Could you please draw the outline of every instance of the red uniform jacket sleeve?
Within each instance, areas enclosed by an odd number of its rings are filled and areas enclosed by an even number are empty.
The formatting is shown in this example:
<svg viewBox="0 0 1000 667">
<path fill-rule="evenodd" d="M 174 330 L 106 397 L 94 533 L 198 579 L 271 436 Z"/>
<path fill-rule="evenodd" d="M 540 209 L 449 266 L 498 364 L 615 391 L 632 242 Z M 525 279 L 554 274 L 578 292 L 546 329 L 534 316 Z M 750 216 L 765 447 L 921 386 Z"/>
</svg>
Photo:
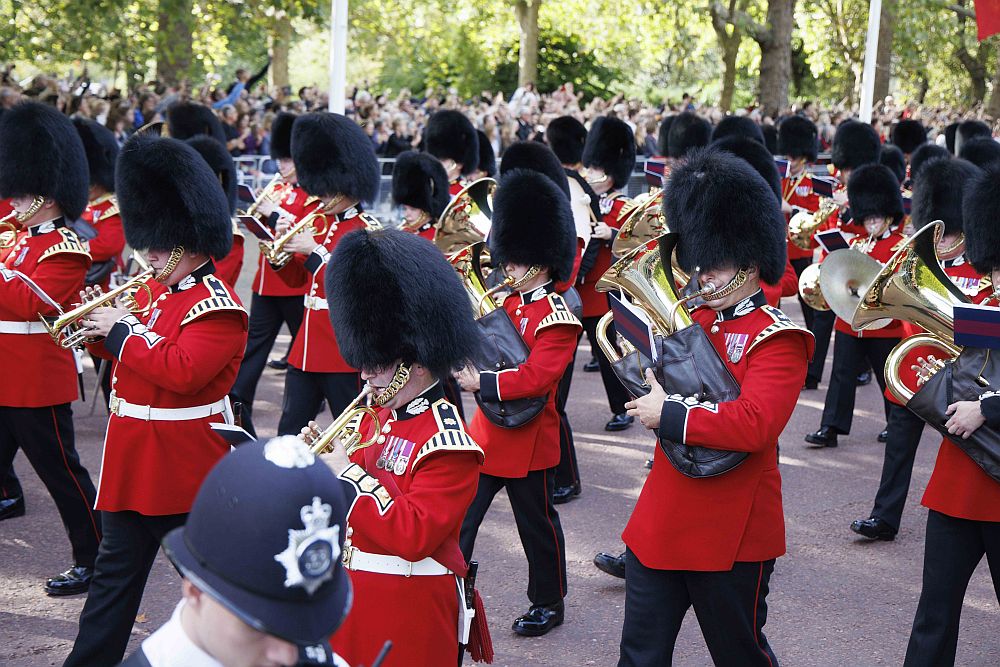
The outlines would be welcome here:
<svg viewBox="0 0 1000 667">
<path fill-rule="evenodd" d="M 31 275 L 31 279 L 55 301 L 60 304 L 79 302 L 79 292 L 83 285 L 83 281 L 91 262 L 89 256 L 79 253 L 58 253 L 40 262 Z M 6 271 L 4 277 L 0 282 L 0 299 L 4 304 L 4 311 L 24 321 L 38 320 L 39 315 L 52 316 L 57 315 L 57 311 L 41 300 L 21 279 Z"/>
<path fill-rule="evenodd" d="M 576 344 L 579 325 L 560 325 L 543 328 L 537 332 L 535 342 L 526 361 L 517 368 L 499 371 L 483 371 L 480 375 L 480 388 L 482 399 L 489 401 L 499 401 L 542 396 L 561 378 L 571 360 Z"/>
<path fill-rule="evenodd" d="M 94 263 L 119 258 L 125 246 L 125 239 L 121 219 L 117 214 L 101 220 L 94 226 L 99 234 L 88 242 L 88 248 Z"/>
</svg>

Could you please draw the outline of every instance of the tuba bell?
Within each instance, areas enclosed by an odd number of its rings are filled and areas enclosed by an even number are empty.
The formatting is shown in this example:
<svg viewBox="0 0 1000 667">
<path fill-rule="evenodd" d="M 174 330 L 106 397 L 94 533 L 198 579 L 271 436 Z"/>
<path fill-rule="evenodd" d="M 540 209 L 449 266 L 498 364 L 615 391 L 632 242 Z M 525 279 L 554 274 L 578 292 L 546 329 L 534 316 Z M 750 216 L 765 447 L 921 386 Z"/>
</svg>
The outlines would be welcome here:
<svg viewBox="0 0 1000 667">
<path fill-rule="evenodd" d="M 799 277 L 798 286 L 799 295 L 808 306 L 818 311 L 829 311 L 830 307 L 823 295 L 822 289 L 820 283 L 821 268 L 823 264 L 815 263 L 806 267 Z"/>
<path fill-rule="evenodd" d="M 792 244 L 803 250 L 808 250 L 812 248 L 812 236 L 823 223 L 840 206 L 831 198 L 822 200 L 816 212 L 800 211 L 791 216 L 788 227 L 788 237 Z"/>
<path fill-rule="evenodd" d="M 663 189 L 653 188 L 647 193 L 639 196 L 632 200 L 629 211 L 624 211 L 625 218 L 612 245 L 611 251 L 614 256 L 620 258 L 637 247 L 662 235 L 669 232 L 665 215 L 662 210 Z"/>
<path fill-rule="evenodd" d="M 492 215 L 492 199 L 498 183 L 492 178 L 483 178 L 473 182 L 461 190 L 450 202 L 437 222 L 434 244 L 448 257 L 477 242 L 485 240 L 490 230 Z"/>
</svg>

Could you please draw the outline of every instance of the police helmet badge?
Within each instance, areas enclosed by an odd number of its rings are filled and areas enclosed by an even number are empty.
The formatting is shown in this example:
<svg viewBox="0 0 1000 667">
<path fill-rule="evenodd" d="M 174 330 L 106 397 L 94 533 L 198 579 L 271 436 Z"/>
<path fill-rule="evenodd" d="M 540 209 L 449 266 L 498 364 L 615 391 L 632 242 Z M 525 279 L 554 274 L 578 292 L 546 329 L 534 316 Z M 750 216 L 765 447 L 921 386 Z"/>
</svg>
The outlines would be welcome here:
<svg viewBox="0 0 1000 667">
<path fill-rule="evenodd" d="M 318 496 L 314 496 L 311 505 L 303 506 L 299 512 L 305 529 L 288 529 L 288 547 L 274 556 L 275 560 L 282 564 L 286 571 L 284 587 L 301 586 L 310 596 L 325 582 L 333 578 L 334 565 L 340 557 L 339 537 L 340 525 L 329 526 L 332 510 L 330 505 L 322 502 Z"/>
</svg>

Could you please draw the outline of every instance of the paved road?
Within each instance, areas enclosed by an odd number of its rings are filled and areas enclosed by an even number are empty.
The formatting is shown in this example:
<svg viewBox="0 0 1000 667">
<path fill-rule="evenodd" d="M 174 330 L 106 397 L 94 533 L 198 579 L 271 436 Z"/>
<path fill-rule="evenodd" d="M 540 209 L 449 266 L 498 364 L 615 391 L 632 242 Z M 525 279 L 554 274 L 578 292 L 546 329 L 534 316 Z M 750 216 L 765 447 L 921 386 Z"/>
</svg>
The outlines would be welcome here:
<svg viewBox="0 0 1000 667">
<path fill-rule="evenodd" d="M 899 538 L 893 543 L 867 543 L 847 530 L 851 519 L 867 516 L 878 481 L 883 452 L 875 437 L 885 424 L 876 388 L 861 388 L 854 431 L 835 451 L 805 449 L 801 436 L 818 425 L 824 390 L 803 393 L 781 441 L 781 464 L 789 551 L 776 565 L 769 599 L 768 638 L 784 666 L 901 665 L 919 592 L 926 510 L 918 505 L 936 456 L 938 440 L 927 428 L 916 462 L 913 485 Z M 570 407 L 584 483 L 583 495 L 559 509 L 565 531 L 569 577 L 566 623 L 544 638 L 519 638 L 508 629 L 512 620 L 526 609 L 526 567 L 506 497 L 499 494 L 481 530 L 476 556 L 481 563 L 480 579 L 499 665 L 614 665 L 623 614 L 624 583 L 598 572 L 590 562 L 596 551 L 622 549 L 619 536 L 646 476 L 643 462 L 650 454 L 654 440 L 638 426 L 619 435 L 603 432 L 608 410 L 598 375 L 581 372 L 588 355 L 586 343 L 579 354 Z M 22 455 L 14 461 L 25 487 L 28 511 L 25 517 L 0 523 L 0 665 L 33 667 L 60 664 L 71 646 L 83 598 L 53 599 L 42 594 L 42 581 L 69 565 L 69 551 L 54 506 Z M 966 597 L 958 653 L 958 665 L 1000 665 L 1000 611 L 984 559 L 973 578 Z M 129 651 L 168 617 L 179 595 L 179 579 L 161 554 L 152 572 Z M 84 463 L 97 479 L 105 421 L 101 405 L 91 417 L 89 403 L 75 405 L 78 444 Z M 254 419 L 263 435 L 273 434 L 279 414 L 283 374 L 268 369 L 259 388 Z M 693 613 L 688 615 L 678 641 L 675 665 L 711 665 Z M 786 300 L 789 313 L 798 317 L 798 306 Z"/>
</svg>

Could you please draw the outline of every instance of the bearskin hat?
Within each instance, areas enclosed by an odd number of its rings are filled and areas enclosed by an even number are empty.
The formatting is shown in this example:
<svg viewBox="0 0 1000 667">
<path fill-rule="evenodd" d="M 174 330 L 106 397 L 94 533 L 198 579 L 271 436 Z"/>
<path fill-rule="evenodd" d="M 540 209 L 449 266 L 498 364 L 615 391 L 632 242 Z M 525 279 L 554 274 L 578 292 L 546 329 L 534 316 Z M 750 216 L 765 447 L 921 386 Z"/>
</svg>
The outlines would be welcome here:
<svg viewBox="0 0 1000 667">
<path fill-rule="evenodd" d="M 607 116 L 601 116 L 594 120 L 588 133 L 583 152 L 582 161 L 585 167 L 595 166 L 602 169 L 612 179 L 615 189 L 621 189 L 626 185 L 634 167 L 636 158 L 636 149 L 633 130 L 622 120 Z"/>
<path fill-rule="evenodd" d="M 549 177 L 530 169 L 516 169 L 504 173 L 494 196 L 492 225 L 489 240 L 494 265 L 513 263 L 549 267 L 553 281 L 560 282 L 569 278 L 572 273 L 577 247 L 574 221 L 568 197 Z"/>
<path fill-rule="evenodd" d="M 959 151 L 959 157 L 972 163 L 978 167 L 984 168 L 989 164 L 1000 159 L 1000 143 L 989 137 L 977 136 L 967 141 L 963 142 Z"/>
<path fill-rule="evenodd" d="M 977 120 L 967 120 L 960 123 L 956 131 L 954 146 L 954 152 L 956 155 L 960 154 L 963 145 L 974 138 L 979 137 L 992 138 L 992 133 L 988 125 L 981 121 Z"/>
<path fill-rule="evenodd" d="M 571 116 L 561 116 L 551 121 L 545 129 L 545 139 L 549 146 L 556 155 L 562 164 L 574 165 L 581 162 L 587 135 L 587 129 L 579 120 Z"/>
<path fill-rule="evenodd" d="M 559 159 L 550 148 L 538 142 L 530 141 L 520 141 L 511 145 L 504 154 L 501 164 L 500 174 L 502 176 L 516 169 L 525 169 L 539 172 L 547 176 L 569 197 L 569 187 L 567 174 Z"/>
<path fill-rule="evenodd" d="M 126 239 L 131 248 L 165 250 L 181 246 L 188 251 L 205 253 L 215 258 L 225 257 L 231 249 L 233 236 L 229 205 L 218 178 L 206 161 L 193 147 L 175 139 L 137 133 L 128 139 L 121 150 L 116 170 L 116 191 Z"/>
<path fill-rule="evenodd" d="M 485 173 L 487 177 L 495 177 L 497 170 L 496 158 L 494 150 L 489 138 L 482 130 L 477 130 L 477 136 L 479 148 L 479 154 L 478 171 Z"/>
<path fill-rule="evenodd" d="M 711 143 L 730 136 L 741 136 L 758 142 L 763 145 L 764 139 L 760 126 L 747 116 L 741 116 L 731 115 L 725 117 L 716 125 L 711 134 Z"/>
<path fill-rule="evenodd" d="M 956 155 L 955 143 L 958 127 L 960 123 L 954 122 L 946 126 L 944 131 L 946 147 L 949 153 Z"/>
<path fill-rule="evenodd" d="M 766 182 L 747 162 L 726 151 L 713 147 L 691 153 L 687 160 L 673 169 L 664 194 L 664 211 L 672 227 L 680 234 L 677 248 L 679 262 L 684 269 L 690 271 L 696 267 L 715 268 L 730 265 L 738 267 L 758 267 L 761 281 L 771 284 L 779 284 L 787 263 L 787 228 L 779 203 Z"/>
<path fill-rule="evenodd" d="M 289 159 L 292 157 L 291 148 L 291 143 L 292 127 L 297 115 L 287 112 L 279 112 L 272 121 L 270 139 L 270 155 L 272 159 Z"/>
<path fill-rule="evenodd" d="M 752 168 L 760 174 L 774 193 L 778 201 L 782 202 L 782 192 L 781 179 L 772 155 L 762 144 L 743 136 L 731 135 L 711 143 L 711 147 L 727 151 L 746 161 Z"/>
<path fill-rule="evenodd" d="M 471 122 L 464 114 L 458 111 L 446 109 L 435 112 L 429 119 L 426 127 L 425 144 L 427 152 L 440 160 L 450 159 L 462 166 L 462 174 L 469 174 L 476 170 L 479 164 L 479 144 L 476 131 Z"/>
<path fill-rule="evenodd" d="M 330 304 L 330 317 L 341 354 L 352 367 L 369 370 L 388 367 L 399 361 L 422 364 L 438 377 L 445 377 L 472 358 L 477 350 L 479 335 L 468 296 L 455 270 L 431 242 L 419 236 L 392 229 L 357 230 L 344 237 L 337 245 L 326 273 L 326 293 L 339 295 Z M 413 276 L 421 276 L 422 289 L 413 291 Z"/>
<path fill-rule="evenodd" d="M 224 145 L 227 143 L 221 121 L 210 107 L 196 102 L 177 102 L 168 107 L 166 114 L 168 132 L 171 137 L 183 141 L 198 135 L 206 135 L 214 138 Z"/>
<path fill-rule="evenodd" d="M 795 114 L 787 117 L 780 121 L 778 128 L 778 143 L 777 148 L 778 154 L 794 158 L 803 158 L 812 163 L 817 159 L 818 147 L 818 133 L 816 125 L 808 118 Z"/>
<path fill-rule="evenodd" d="M 988 169 L 982 170 L 966 187 L 962 203 L 963 219 L 963 229 L 966 241 L 965 248 L 966 256 L 975 269 L 984 275 L 988 275 L 995 269 L 1000 268 L 1000 216 L 996 215 L 1000 207 L 1000 169 L 997 164 Z"/>
<path fill-rule="evenodd" d="M 396 205 L 406 205 L 427 212 L 435 219 L 439 218 L 449 203 L 449 183 L 445 169 L 439 160 L 427 154 L 414 151 L 406 151 L 397 156 L 392 176 L 392 198 Z"/>
<path fill-rule="evenodd" d="M 668 156 L 672 158 L 682 158 L 693 149 L 707 146 L 710 142 L 712 128 L 709 122 L 692 112 L 683 112 L 675 117 L 671 125 L 668 136 Z"/>
<path fill-rule="evenodd" d="M 83 143 L 72 122 L 64 115 L 51 106 L 33 102 L 22 102 L 9 109 L 0 119 L 0 197 L 6 198 L 28 195 L 37 195 L 55 200 L 68 220 L 74 220 L 80 216 L 87 205 L 89 188 L 88 165 Z"/>
<path fill-rule="evenodd" d="M 911 154 L 910 161 L 910 175 L 911 179 L 916 179 L 923 166 L 934 160 L 941 159 L 949 159 L 953 156 L 946 148 L 932 143 L 925 143 L 918 148 Z"/>
<path fill-rule="evenodd" d="M 232 157 L 225 147 L 210 137 L 203 135 L 199 135 L 189 139 L 185 142 L 198 152 L 216 175 L 226 196 L 229 205 L 230 215 L 235 214 L 237 203 L 237 190 L 238 180 L 236 167 Z"/>
<path fill-rule="evenodd" d="M 879 159 L 879 163 L 889 167 L 900 183 L 904 182 L 906 175 L 906 166 L 905 157 L 900 149 L 894 145 L 884 145 L 881 150 Z"/>
<path fill-rule="evenodd" d="M 939 159 L 926 164 L 914 182 L 911 212 L 911 220 L 916 230 L 937 220 L 943 220 L 945 233 L 958 233 L 962 232 L 963 218 L 962 199 L 966 185 L 980 173 L 980 169 L 971 163 L 961 159 Z"/>
<path fill-rule="evenodd" d="M 851 214 L 857 225 L 862 225 L 867 218 L 873 216 L 891 217 L 897 225 L 904 217 L 903 205 L 899 182 L 889 167 L 881 164 L 867 164 L 856 168 L 850 175 L 847 188 Z"/>
<path fill-rule="evenodd" d="M 764 140 L 764 145 L 772 156 L 777 155 L 777 130 L 774 124 L 765 124 L 761 126 L 761 130 Z"/>
<path fill-rule="evenodd" d="M 904 154 L 909 155 L 913 153 L 916 149 L 927 141 L 927 133 L 925 128 L 919 121 L 911 119 L 902 119 L 892 128 L 891 135 L 892 144 L 899 148 Z"/>
<path fill-rule="evenodd" d="M 310 195 L 323 197 L 338 194 L 371 203 L 377 197 L 380 181 L 380 170 L 372 143 L 361 127 L 343 115 L 325 112 L 315 112 L 299 116 L 292 126 L 291 149 L 299 185 Z"/>
<path fill-rule="evenodd" d="M 881 144 L 878 134 L 871 125 L 852 119 L 843 122 L 837 127 L 832 145 L 832 160 L 835 167 L 841 170 L 848 169 L 853 169 L 869 163 L 877 163 L 879 159 Z"/>
<path fill-rule="evenodd" d="M 119 151 L 119 146 L 112 131 L 100 124 L 88 119 L 76 118 L 73 123 L 80 136 L 85 152 L 89 168 L 89 180 L 91 185 L 98 185 L 109 192 L 114 192 L 115 164 Z"/>
<path fill-rule="evenodd" d="M 663 118 L 660 123 L 658 130 L 657 141 L 657 153 L 661 156 L 667 156 L 669 151 L 669 133 L 676 115 L 670 115 Z"/>
</svg>

